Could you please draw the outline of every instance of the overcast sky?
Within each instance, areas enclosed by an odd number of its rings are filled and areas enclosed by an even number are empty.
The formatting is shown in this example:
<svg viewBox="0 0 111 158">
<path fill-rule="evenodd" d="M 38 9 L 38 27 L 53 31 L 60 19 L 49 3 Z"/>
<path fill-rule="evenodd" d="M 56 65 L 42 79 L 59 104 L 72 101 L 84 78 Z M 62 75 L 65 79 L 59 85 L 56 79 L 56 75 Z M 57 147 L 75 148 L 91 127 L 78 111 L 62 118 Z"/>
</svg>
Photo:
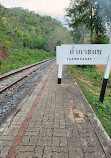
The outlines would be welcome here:
<svg viewBox="0 0 111 158">
<path fill-rule="evenodd" d="M 32 11 L 36 11 L 35 12 L 40 14 L 43 15 L 49 15 L 55 18 L 59 18 L 58 19 L 63 21 L 63 16 L 64 18 L 65 13 L 64 9 L 68 7 L 70 2 L 70 0 L 0 0 L 0 3 L 4 6 L 8 8 L 15 7 L 23 7 L 24 9 L 28 9 Z"/>
</svg>

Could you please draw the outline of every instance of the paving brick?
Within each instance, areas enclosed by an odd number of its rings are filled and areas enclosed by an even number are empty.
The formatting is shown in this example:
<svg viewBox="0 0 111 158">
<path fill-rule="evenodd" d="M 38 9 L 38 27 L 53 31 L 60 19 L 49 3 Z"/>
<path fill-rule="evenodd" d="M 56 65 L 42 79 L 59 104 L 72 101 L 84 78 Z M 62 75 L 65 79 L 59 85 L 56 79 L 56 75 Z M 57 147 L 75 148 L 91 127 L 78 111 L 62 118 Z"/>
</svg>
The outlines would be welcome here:
<svg viewBox="0 0 111 158">
<path fill-rule="evenodd" d="M 44 140 L 48 141 L 52 141 L 52 137 L 46 136 L 44 137 L 39 137 L 39 140 L 46 141 Z"/>
<path fill-rule="evenodd" d="M 60 152 L 68 153 L 68 149 L 69 151 L 68 147 L 54 147 L 53 146 L 52 151 L 55 152 L 62 153 Z"/>
<path fill-rule="evenodd" d="M 13 136 L 7 135 L 9 136 L 1 136 L 0 140 L 6 141 L 4 140 L 9 141 L 13 141 L 14 140 L 14 136 Z"/>
<path fill-rule="evenodd" d="M 54 153 L 54 158 L 68 158 L 68 153 L 63 153 L 65 152 L 57 153 L 58 152 Z M 73 156 L 73 158 L 74 158 L 74 157 Z"/>
<path fill-rule="evenodd" d="M 25 137 L 22 139 L 21 145 L 26 146 L 29 144 L 29 138 L 31 137 L 27 136 L 23 136 Z"/>
<path fill-rule="evenodd" d="M 39 140 L 40 139 L 36 136 L 31 136 L 29 140 L 28 146 L 29 145 L 35 146 Z"/>
<path fill-rule="evenodd" d="M 54 147 L 59 146 L 60 146 L 60 138 L 58 137 L 53 137 L 53 141 L 52 146 L 56 146 Z"/>
<path fill-rule="evenodd" d="M 37 146 L 34 151 L 35 151 L 35 157 L 39 158 L 43 158 L 44 151 L 44 147 L 40 146 Z"/>
<path fill-rule="evenodd" d="M 74 137 L 68 137 L 67 140 L 68 146 L 74 146 L 75 148 L 76 144 L 76 138 Z"/>
<path fill-rule="evenodd" d="M 46 146 L 44 150 L 43 158 L 51 158 L 52 156 L 52 151 L 51 147 Z"/>
<path fill-rule="evenodd" d="M 47 129 L 46 132 L 46 136 L 52 137 L 53 133 L 53 130 L 51 129 Z"/>
<path fill-rule="evenodd" d="M 75 149 L 72 145 L 72 147 L 69 147 L 69 158 L 76 158 L 76 154 L 77 154 Z"/>
<path fill-rule="evenodd" d="M 16 156 L 16 158 L 35 158 L 35 154 L 32 152 L 18 152 Z"/>
<path fill-rule="evenodd" d="M 13 142 L 12 141 L 8 141 L 6 140 L 4 141 L 0 141 L 0 147 L 2 147 L 2 148 L 6 146 L 9 147 L 11 147 Z"/>
<path fill-rule="evenodd" d="M 67 129 L 66 132 L 67 137 L 70 137 L 68 138 L 73 137 L 73 135 L 72 131 Z"/>
<path fill-rule="evenodd" d="M 1 158 L 4 157 L 6 157 L 9 151 L 10 147 L 6 146 L 4 147 L 2 148 L 4 149 L 2 149 L 0 154 Z"/>
<path fill-rule="evenodd" d="M 96 146 L 95 137 L 96 136 L 90 137 L 92 136 L 88 137 L 87 136 L 87 140 L 88 146 Z"/>
<path fill-rule="evenodd" d="M 75 148 L 76 150 L 76 157 L 79 158 L 84 158 L 84 154 L 81 147 L 77 147 Z"/>
<path fill-rule="evenodd" d="M 37 144 L 39 146 L 43 146 L 41 147 L 48 146 L 52 146 L 52 141 L 46 140 L 39 140 Z"/>
<path fill-rule="evenodd" d="M 33 127 L 40 128 L 42 126 L 42 122 L 38 121 L 36 123 L 34 122 L 35 123 Z"/>
<path fill-rule="evenodd" d="M 29 128 L 33 128 L 35 124 L 36 123 L 31 121 L 29 124 Z"/>
<path fill-rule="evenodd" d="M 106 158 L 106 155 L 104 154 L 99 153 L 95 152 L 97 153 L 94 152 L 92 153 L 85 153 L 85 158 Z"/>
<path fill-rule="evenodd" d="M 1 154 L 1 150 L 3 149 L 3 146 L 0 146 L 0 152 Z"/>
<path fill-rule="evenodd" d="M 66 133 L 58 132 L 59 133 L 55 132 L 54 131 L 54 135 L 53 133 L 54 137 L 66 137 Z"/>
<path fill-rule="evenodd" d="M 98 147 L 93 147 L 87 146 L 89 147 L 83 147 L 83 152 L 86 153 L 91 153 L 92 151 L 92 153 L 97 151 L 98 153 L 97 148 Z"/>
<path fill-rule="evenodd" d="M 67 146 L 67 138 L 60 137 L 60 146 L 64 146 L 62 147 Z"/>
<path fill-rule="evenodd" d="M 33 127 L 28 127 L 26 131 L 31 132 L 38 132 L 39 128 Z"/>
<path fill-rule="evenodd" d="M 24 152 L 33 152 L 35 147 L 36 146 L 32 146 L 29 145 L 25 146 L 20 146 L 19 151 Z"/>
<path fill-rule="evenodd" d="M 31 132 L 27 131 L 25 132 L 25 136 L 30 136 L 28 137 L 33 136 L 38 136 L 40 132 L 39 130 L 37 131 L 29 131 Z"/>
<path fill-rule="evenodd" d="M 80 139 L 82 146 L 83 147 L 89 146 L 88 145 L 88 143 L 86 138 L 85 137 L 81 137 Z"/>
<path fill-rule="evenodd" d="M 43 128 L 43 126 L 40 130 L 40 132 L 39 136 L 44 136 L 42 137 L 46 136 L 47 131 L 48 130 Z"/>
</svg>

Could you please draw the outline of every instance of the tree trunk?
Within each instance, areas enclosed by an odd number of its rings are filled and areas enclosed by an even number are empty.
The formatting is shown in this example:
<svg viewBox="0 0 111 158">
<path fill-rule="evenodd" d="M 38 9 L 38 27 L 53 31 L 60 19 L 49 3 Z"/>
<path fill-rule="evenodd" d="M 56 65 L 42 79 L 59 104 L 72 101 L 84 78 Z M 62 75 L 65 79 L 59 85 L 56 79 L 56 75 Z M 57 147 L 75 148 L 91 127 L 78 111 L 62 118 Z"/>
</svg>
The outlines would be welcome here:
<svg viewBox="0 0 111 158">
<path fill-rule="evenodd" d="M 91 45 L 93 41 L 93 28 L 91 28 Z"/>
<path fill-rule="evenodd" d="M 88 31 L 84 30 L 83 35 L 83 44 L 87 43 L 86 42 L 86 38 L 87 32 Z"/>
<path fill-rule="evenodd" d="M 93 40 L 93 20 L 92 22 L 93 18 L 92 11 L 92 6 L 90 6 L 91 10 L 91 24 L 90 22 L 91 30 L 91 40 L 90 38 L 92 44 Z"/>
<path fill-rule="evenodd" d="M 111 43 L 111 27 L 110 29 L 110 45 Z"/>
<path fill-rule="evenodd" d="M 96 40 L 98 37 L 98 31 L 96 31 Z"/>
</svg>

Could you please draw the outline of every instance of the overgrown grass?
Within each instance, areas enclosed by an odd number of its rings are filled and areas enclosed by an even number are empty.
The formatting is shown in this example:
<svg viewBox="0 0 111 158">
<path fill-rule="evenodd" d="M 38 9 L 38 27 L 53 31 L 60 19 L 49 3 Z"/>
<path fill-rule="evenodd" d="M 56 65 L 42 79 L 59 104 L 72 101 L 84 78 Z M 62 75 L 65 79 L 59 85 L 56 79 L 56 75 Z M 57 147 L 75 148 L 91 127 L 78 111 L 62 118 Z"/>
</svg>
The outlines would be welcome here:
<svg viewBox="0 0 111 158">
<path fill-rule="evenodd" d="M 108 84 L 105 95 L 104 102 L 103 104 L 99 102 L 99 97 L 102 85 L 103 76 L 104 75 L 98 72 L 93 68 L 93 69 L 88 68 L 83 68 L 75 66 L 69 66 L 71 70 L 72 74 L 76 81 L 79 85 L 81 89 L 89 103 L 91 105 L 97 116 L 101 122 L 103 126 L 111 138 L 111 86 L 108 82 Z M 109 79 L 110 81 L 111 79 L 111 75 Z"/>
<path fill-rule="evenodd" d="M 55 57 L 55 52 L 47 52 L 43 50 L 32 50 L 28 48 L 25 48 L 20 50 L 16 49 L 10 49 L 10 55 L 8 59 L 6 60 L 0 59 L 0 64 L 1 62 L 0 69 L 0 75 L 4 73 L 9 72 L 9 71 L 17 69 L 27 65 L 35 63 L 46 59 Z"/>
</svg>

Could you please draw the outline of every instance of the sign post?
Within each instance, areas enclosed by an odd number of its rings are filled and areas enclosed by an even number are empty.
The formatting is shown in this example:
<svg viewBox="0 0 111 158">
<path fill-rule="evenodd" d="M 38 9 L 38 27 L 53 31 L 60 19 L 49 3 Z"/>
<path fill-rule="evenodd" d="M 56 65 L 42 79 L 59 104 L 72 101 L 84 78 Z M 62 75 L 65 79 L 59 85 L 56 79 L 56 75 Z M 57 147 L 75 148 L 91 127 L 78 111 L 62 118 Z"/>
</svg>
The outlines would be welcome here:
<svg viewBox="0 0 111 158">
<path fill-rule="evenodd" d="M 57 64 L 59 65 L 58 70 L 58 84 L 61 84 L 62 76 L 63 64 L 63 60 L 62 51 L 60 46 L 59 45 L 56 49 L 57 57 L 56 61 L 57 59 Z"/>
<path fill-rule="evenodd" d="M 99 101 L 103 103 L 104 99 L 105 92 L 107 84 L 109 77 L 111 64 L 111 55 L 108 56 L 108 57 L 106 66 L 104 75 L 102 87 L 100 95 Z"/>
<path fill-rule="evenodd" d="M 58 73 L 58 84 L 61 84 L 62 74 L 63 65 L 61 64 L 59 64 Z"/>
<path fill-rule="evenodd" d="M 56 49 L 57 50 L 56 53 L 57 58 L 56 59 L 58 66 L 59 64 L 58 73 L 58 84 L 61 84 L 62 74 L 63 65 L 106 65 L 106 69 L 105 70 L 103 82 L 101 92 L 99 100 L 101 102 L 103 102 L 105 93 L 105 91 L 109 76 L 111 65 L 111 45 L 109 44 L 86 44 L 88 45 L 82 44 L 67 45 L 69 44 L 65 45 L 57 46 Z"/>
</svg>

